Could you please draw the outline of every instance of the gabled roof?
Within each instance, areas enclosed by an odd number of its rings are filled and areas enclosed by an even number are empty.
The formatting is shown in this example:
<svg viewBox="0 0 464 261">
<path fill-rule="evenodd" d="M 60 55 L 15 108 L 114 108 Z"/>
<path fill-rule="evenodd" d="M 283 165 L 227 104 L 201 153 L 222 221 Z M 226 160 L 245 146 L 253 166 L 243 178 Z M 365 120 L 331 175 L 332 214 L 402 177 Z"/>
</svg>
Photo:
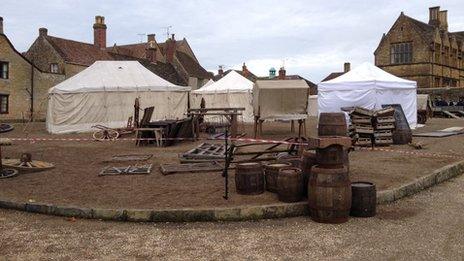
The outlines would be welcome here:
<svg viewBox="0 0 464 261">
<path fill-rule="evenodd" d="M 328 81 L 336 78 L 344 74 L 346 72 L 333 72 L 331 73 L 320 82 L 323 82 Z"/>
<path fill-rule="evenodd" d="M 39 68 L 33 63 L 28 59 L 26 57 L 24 53 L 20 53 L 14 46 L 7 36 L 4 34 L 0 33 L 0 36 L 3 36 L 6 40 L 11 49 L 21 57 L 28 63 L 33 67 L 39 71 L 42 72 L 44 72 Z"/>
<path fill-rule="evenodd" d="M 230 72 L 230 73 L 219 80 L 209 85 L 204 86 L 199 89 L 193 91 L 193 93 L 218 93 L 241 92 L 251 92 L 253 88 L 253 82 L 234 71 Z"/>
<path fill-rule="evenodd" d="M 92 44 L 75 41 L 51 36 L 45 36 L 46 39 L 66 62 L 82 65 L 88 66 L 92 65 L 95 61 L 104 60 L 112 60 L 112 58 L 106 51 L 99 48 Z"/>
<path fill-rule="evenodd" d="M 139 62 L 146 68 L 157 75 L 170 82 L 178 85 L 187 86 L 188 84 L 178 73 L 174 67 L 170 64 L 161 62 L 152 63 L 145 59 L 141 59 L 130 56 L 114 53 L 110 53 L 114 60 L 126 61 L 131 60 L 135 60 Z"/>
<path fill-rule="evenodd" d="M 176 56 L 179 61 L 184 69 L 186 70 L 189 76 L 195 77 L 203 79 L 209 79 L 213 77 L 198 63 L 191 57 L 183 52 L 179 51 L 176 51 Z"/>
<path fill-rule="evenodd" d="M 234 71 L 243 76 L 243 72 L 242 70 L 234 70 L 231 69 L 224 71 L 222 75 L 217 74 L 212 78 L 216 81 L 222 78 L 232 71 Z M 244 76 L 246 78 L 249 80 L 254 82 L 260 78 L 248 70 L 248 73 L 246 77 Z"/>
</svg>

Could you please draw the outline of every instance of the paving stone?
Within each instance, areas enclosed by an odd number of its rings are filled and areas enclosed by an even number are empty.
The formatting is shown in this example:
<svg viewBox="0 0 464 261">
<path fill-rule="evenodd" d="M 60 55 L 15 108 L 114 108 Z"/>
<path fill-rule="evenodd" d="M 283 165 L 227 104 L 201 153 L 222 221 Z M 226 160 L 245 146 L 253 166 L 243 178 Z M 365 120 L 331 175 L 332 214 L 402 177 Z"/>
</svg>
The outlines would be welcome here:
<svg viewBox="0 0 464 261">
<path fill-rule="evenodd" d="M 67 206 L 56 206 L 53 210 L 53 214 L 56 215 L 69 217 L 86 218 L 92 218 L 93 216 L 93 210 L 88 208 L 83 208 Z"/>
<path fill-rule="evenodd" d="M 394 195 L 394 191 L 392 190 L 384 190 L 377 193 L 377 204 L 385 204 L 393 202 L 395 199 Z"/>
<path fill-rule="evenodd" d="M 25 209 L 25 203 L 19 202 L 11 201 L 0 199 L 0 208 L 12 209 L 24 211 Z"/>
<path fill-rule="evenodd" d="M 147 209 L 128 209 L 130 210 L 126 210 L 127 218 L 128 221 L 143 222 L 148 222 L 152 221 L 152 212 L 154 211 Z"/>
<path fill-rule="evenodd" d="M 55 206 L 51 205 L 52 204 L 38 203 L 26 203 L 25 206 L 25 211 L 33 213 L 49 214 L 53 214 L 55 210 Z"/>
<path fill-rule="evenodd" d="M 124 221 L 126 218 L 126 213 L 124 210 L 120 209 L 93 209 L 93 218 L 105 220 L 111 220 L 120 221 Z"/>
<path fill-rule="evenodd" d="M 222 221 L 234 221 L 241 220 L 240 209 L 240 208 L 236 207 L 238 208 L 216 208 L 214 211 L 214 216 L 215 220 Z"/>
</svg>

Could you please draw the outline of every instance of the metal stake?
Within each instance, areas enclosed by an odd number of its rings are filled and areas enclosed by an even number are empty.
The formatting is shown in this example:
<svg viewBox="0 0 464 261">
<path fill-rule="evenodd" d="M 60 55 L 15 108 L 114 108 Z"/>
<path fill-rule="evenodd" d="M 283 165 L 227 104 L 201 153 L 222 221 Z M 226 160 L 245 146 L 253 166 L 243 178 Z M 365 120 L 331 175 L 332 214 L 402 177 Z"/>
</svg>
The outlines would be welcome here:
<svg viewBox="0 0 464 261">
<path fill-rule="evenodd" d="M 228 153 L 229 155 L 228 148 L 228 130 L 226 127 L 225 134 L 225 162 L 224 166 L 223 175 L 225 179 L 225 193 L 223 197 L 224 199 L 228 200 L 228 170 L 229 160 Z"/>
</svg>

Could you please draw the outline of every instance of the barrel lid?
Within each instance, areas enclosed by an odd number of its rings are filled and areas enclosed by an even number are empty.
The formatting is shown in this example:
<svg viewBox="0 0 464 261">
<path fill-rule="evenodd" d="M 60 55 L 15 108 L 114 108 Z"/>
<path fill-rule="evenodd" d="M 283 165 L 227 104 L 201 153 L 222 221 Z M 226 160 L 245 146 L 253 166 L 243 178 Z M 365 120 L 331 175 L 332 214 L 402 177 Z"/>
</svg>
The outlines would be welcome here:
<svg viewBox="0 0 464 261">
<path fill-rule="evenodd" d="M 267 164 L 266 167 L 280 168 L 285 167 L 291 166 L 291 164 L 287 162 L 283 163 L 275 163 Z"/>
<path fill-rule="evenodd" d="M 357 187 L 367 187 L 376 186 L 373 183 L 364 181 L 360 181 L 356 182 L 352 182 L 351 185 Z"/>
</svg>

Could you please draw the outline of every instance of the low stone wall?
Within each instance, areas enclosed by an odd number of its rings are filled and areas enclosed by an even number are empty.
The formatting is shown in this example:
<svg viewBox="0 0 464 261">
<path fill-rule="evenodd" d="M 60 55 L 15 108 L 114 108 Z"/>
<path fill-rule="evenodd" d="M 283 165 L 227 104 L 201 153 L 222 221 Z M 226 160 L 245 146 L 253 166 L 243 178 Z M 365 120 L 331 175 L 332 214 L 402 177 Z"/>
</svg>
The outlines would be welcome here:
<svg viewBox="0 0 464 261">
<path fill-rule="evenodd" d="M 198 209 L 190 208 L 157 210 L 147 209 L 105 209 L 68 206 L 63 206 L 31 202 L 27 203 L 11 201 L 6 199 L 0 199 L 0 208 L 11 209 L 35 213 L 70 217 L 121 221 L 144 222 L 185 222 L 208 221 L 239 221 L 291 217 L 308 215 L 309 213 L 307 202 L 290 203 L 279 203 L 267 205 L 255 206 L 241 206 L 226 208 L 208 208 Z M 396 188 L 377 192 L 377 204 L 383 204 L 390 203 L 407 196 L 409 196 L 464 173 L 464 160 L 441 168 L 426 176 L 420 178 Z"/>
</svg>

